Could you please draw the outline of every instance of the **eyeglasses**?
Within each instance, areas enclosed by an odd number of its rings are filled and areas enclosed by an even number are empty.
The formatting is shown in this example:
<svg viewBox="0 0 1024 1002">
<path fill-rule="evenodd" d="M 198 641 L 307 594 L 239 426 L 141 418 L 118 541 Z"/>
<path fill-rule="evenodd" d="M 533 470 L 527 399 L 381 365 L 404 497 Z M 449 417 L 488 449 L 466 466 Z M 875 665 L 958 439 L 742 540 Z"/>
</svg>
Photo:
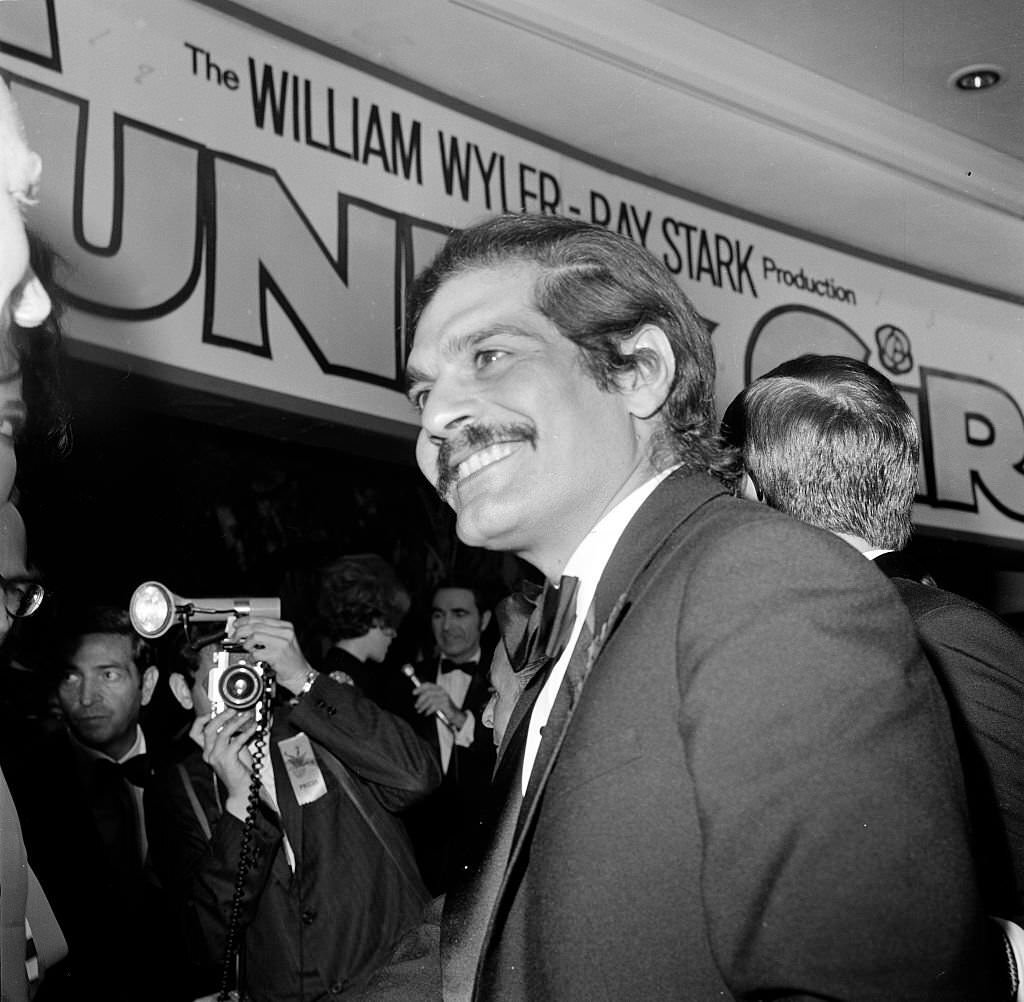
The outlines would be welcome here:
<svg viewBox="0 0 1024 1002">
<path fill-rule="evenodd" d="M 13 578 L 7 579 L 0 576 L 0 586 L 3 590 L 3 599 L 5 608 L 9 615 L 16 618 L 24 618 L 30 616 L 40 608 L 46 595 L 44 587 L 37 581 Z"/>
</svg>

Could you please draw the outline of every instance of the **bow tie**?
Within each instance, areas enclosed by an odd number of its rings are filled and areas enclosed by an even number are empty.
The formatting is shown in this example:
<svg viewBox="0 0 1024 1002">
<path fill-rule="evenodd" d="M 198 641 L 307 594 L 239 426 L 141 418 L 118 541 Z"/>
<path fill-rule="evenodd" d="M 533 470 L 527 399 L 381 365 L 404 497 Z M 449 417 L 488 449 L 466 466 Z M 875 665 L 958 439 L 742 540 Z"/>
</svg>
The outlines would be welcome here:
<svg viewBox="0 0 1024 1002">
<path fill-rule="evenodd" d="M 97 764 L 98 768 L 107 770 L 109 774 L 115 773 L 135 787 L 144 787 L 151 775 L 151 771 L 148 754 L 142 753 L 120 763 L 114 762 L 104 759 L 100 759 Z"/>
<path fill-rule="evenodd" d="M 579 578 L 563 575 L 557 588 L 546 583 L 541 591 L 530 583 L 498 604 L 496 614 L 511 666 L 517 673 L 535 665 L 552 664 L 561 656 L 571 635 L 576 615 L 576 599 L 579 583 Z"/>
<path fill-rule="evenodd" d="M 473 674 L 477 668 L 477 664 L 476 660 L 458 663 L 448 658 L 440 658 L 439 674 L 446 674 L 452 671 L 461 671 L 467 674 Z"/>
</svg>

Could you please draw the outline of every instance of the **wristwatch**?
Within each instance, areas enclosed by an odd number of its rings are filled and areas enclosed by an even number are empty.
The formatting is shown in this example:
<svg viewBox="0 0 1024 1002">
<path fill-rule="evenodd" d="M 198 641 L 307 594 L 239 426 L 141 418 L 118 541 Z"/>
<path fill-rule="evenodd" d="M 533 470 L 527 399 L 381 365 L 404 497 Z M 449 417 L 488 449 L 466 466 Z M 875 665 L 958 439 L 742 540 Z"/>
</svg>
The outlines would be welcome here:
<svg viewBox="0 0 1024 1002">
<path fill-rule="evenodd" d="M 314 669 L 310 669 L 302 686 L 296 694 L 296 698 L 301 698 L 309 693 L 320 673 Z"/>
</svg>

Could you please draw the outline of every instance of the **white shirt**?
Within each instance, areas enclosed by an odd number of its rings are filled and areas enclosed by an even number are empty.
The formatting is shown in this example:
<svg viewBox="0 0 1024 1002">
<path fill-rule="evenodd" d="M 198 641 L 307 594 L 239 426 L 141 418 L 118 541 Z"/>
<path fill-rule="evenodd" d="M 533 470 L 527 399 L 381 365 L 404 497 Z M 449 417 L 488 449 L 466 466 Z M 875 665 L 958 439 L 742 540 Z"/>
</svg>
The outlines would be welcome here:
<svg viewBox="0 0 1024 1002">
<path fill-rule="evenodd" d="M 144 862 L 148 856 L 148 840 L 146 830 L 143 801 L 144 793 L 142 788 L 129 783 L 137 818 L 141 857 Z M 146 753 L 148 749 L 142 727 L 137 725 L 137 737 L 131 749 L 117 761 L 121 764 L 138 755 Z"/>
<path fill-rule="evenodd" d="M 464 711 L 466 719 L 456 733 L 438 719 L 436 723 L 443 772 L 447 773 L 454 744 L 460 747 L 468 747 L 472 745 L 475 734 L 475 716 L 469 711 Z M 456 707 L 462 708 L 472 680 L 471 674 L 457 668 L 443 674 L 438 668 L 437 682 L 447 693 Z M 478 665 L 480 657 L 479 647 L 474 655 L 466 660 L 467 664 L 471 662 Z"/>
<path fill-rule="evenodd" d="M 657 474 L 637 488 L 603 516 L 579 545 L 565 565 L 564 574 L 579 578 L 576 602 L 576 618 L 566 647 L 554 665 L 532 709 L 524 754 L 522 777 L 522 789 L 525 794 L 536 758 L 541 738 L 541 730 L 546 724 L 607 562 L 625 529 L 638 510 L 656 488 L 678 466 L 673 466 Z"/>
</svg>

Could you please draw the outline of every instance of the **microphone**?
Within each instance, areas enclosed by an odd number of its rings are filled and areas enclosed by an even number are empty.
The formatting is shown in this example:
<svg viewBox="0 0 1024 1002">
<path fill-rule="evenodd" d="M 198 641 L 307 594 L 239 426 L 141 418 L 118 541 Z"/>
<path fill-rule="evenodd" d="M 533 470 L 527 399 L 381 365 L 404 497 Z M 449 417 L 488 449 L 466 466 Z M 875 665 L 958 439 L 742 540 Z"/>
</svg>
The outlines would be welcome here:
<svg viewBox="0 0 1024 1002">
<path fill-rule="evenodd" d="M 417 676 L 413 667 L 409 664 L 404 664 L 401 669 L 402 674 L 406 676 L 409 680 L 414 689 L 417 688 L 423 684 Z M 434 715 L 455 734 L 459 730 L 456 726 L 442 710 L 437 710 Z"/>
</svg>

